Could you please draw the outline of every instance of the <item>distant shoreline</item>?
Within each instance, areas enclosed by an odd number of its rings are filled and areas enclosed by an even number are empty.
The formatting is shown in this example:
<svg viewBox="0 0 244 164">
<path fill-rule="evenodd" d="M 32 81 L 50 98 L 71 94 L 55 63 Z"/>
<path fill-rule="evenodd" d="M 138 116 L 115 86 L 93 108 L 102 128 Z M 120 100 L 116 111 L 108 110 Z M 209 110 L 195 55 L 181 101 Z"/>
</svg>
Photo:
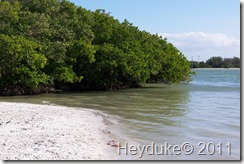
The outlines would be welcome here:
<svg viewBox="0 0 244 164">
<path fill-rule="evenodd" d="M 111 146 L 107 144 L 109 138 L 105 132 L 107 127 L 104 122 L 103 117 L 89 109 L 65 107 L 63 106 L 43 105 L 39 105 L 23 103 L 10 103 L 0 102 L 0 156 L 0 160 L 109 160 L 112 158 L 110 154 L 115 151 Z"/>
<path fill-rule="evenodd" d="M 210 70 L 238 70 L 241 68 L 190 68 L 193 70 L 199 70 L 203 69 Z"/>
</svg>

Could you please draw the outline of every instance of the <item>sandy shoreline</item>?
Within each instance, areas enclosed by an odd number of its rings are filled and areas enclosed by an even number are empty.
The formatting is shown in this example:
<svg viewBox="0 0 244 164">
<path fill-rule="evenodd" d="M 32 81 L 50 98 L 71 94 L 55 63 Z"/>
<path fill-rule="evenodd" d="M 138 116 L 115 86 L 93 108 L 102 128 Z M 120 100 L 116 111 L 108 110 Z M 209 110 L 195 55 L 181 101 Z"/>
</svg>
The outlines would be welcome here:
<svg viewBox="0 0 244 164">
<path fill-rule="evenodd" d="M 107 136 L 103 133 L 106 129 L 106 126 L 103 120 L 102 116 L 98 115 L 91 110 L 87 109 L 77 110 L 79 108 L 73 108 L 60 106 L 40 105 L 20 103 L 6 103 L 0 102 L 0 160 L 108 160 L 112 159 L 108 153 L 116 150 L 107 144 Z"/>
</svg>

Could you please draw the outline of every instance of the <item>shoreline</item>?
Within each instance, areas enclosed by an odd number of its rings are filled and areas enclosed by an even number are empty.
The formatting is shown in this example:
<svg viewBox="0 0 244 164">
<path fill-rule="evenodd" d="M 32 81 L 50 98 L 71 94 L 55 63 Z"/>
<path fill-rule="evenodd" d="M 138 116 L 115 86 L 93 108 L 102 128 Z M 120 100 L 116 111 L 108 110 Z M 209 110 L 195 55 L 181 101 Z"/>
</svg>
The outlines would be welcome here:
<svg viewBox="0 0 244 164">
<path fill-rule="evenodd" d="M 200 69 L 205 70 L 239 70 L 242 68 L 191 68 L 191 70 L 202 70 Z"/>
<path fill-rule="evenodd" d="M 0 160 L 113 160 L 113 155 L 117 150 L 117 148 L 107 144 L 110 138 L 106 133 L 107 129 L 107 125 L 105 124 L 104 119 L 100 113 L 92 109 L 68 107 L 55 105 L 43 105 L 23 103 L 18 103 L 0 102 Z"/>
</svg>

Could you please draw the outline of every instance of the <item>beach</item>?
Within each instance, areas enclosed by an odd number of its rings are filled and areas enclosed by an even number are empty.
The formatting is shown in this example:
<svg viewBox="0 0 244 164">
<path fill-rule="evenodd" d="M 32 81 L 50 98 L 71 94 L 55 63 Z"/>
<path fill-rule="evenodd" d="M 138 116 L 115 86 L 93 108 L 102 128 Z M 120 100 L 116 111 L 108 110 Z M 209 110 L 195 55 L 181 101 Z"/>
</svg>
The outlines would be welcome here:
<svg viewBox="0 0 244 164">
<path fill-rule="evenodd" d="M 141 88 L 103 92 L 99 91 L 87 92 L 68 92 L 60 94 L 48 94 L 8 97 L 1 97 L 0 110 L 0 123 L 4 124 L 0 126 L 0 159 L 23 159 L 27 158 L 36 159 L 106 159 L 135 160 L 240 160 L 240 142 L 240 70 L 226 69 L 197 69 L 192 81 L 187 84 L 175 85 L 153 84 L 147 84 L 145 87 Z M 112 147 L 110 140 L 115 140 L 115 143 L 121 143 L 121 148 L 125 147 L 126 142 L 129 146 L 134 145 L 146 146 L 155 143 L 155 145 L 178 145 L 182 148 L 185 143 L 190 143 L 194 149 L 191 155 L 186 155 L 182 151 L 180 155 L 171 155 L 170 151 L 167 155 L 150 155 L 144 151 L 143 157 L 139 159 L 140 153 L 133 155 L 129 152 L 126 154 L 123 148 L 121 155 L 118 154 L 119 147 Z M 49 144 L 50 137 L 45 137 L 47 134 L 56 140 L 54 145 L 56 148 L 55 153 L 59 153 L 60 158 L 53 153 L 48 152 L 53 148 Z M 84 139 L 86 143 L 91 143 L 94 147 L 89 150 L 81 150 L 87 145 L 77 146 L 83 142 L 77 140 L 77 135 L 79 139 Z M 86 136 L 90 134 L 92 136 L 97 135 L 96 142 L 89 142 Z M 50 130 L 45 130 L 36 128 L 28 129 L 36 125 L 44 126 Z M 65 149 L 71 150 L 72 156 L 65 157 L 68 151 Z M 41 105 L 21 104 L 22 102 L 36 104 L 50 104 L 48 105 Z M 35 145 L 35 141 L 44 142 L 41 146 Z M 24 140 L 31 137 L 37 138 L 34 141 Z M 83 130 L 83 123 L 86 128 L 92 128 L 92 130 Z M 4 102 L 20 102 L 17 104 L 8 104 Z M 67 149 L 65 143 L 73 143 Z M 73 155 L 77 151 L 84 155 Z M 198 155 L 201 151 L 207 155 Z M 32 121 L 32 114 L 37 118 Z M 64 138 L 58 133 L 65 134 Z M 52 104 L 62 105 L 60 106 L 53 106 Z M 75 129 L 80 133 L 76 135 Z M 63 146 L 57 147 L 56 143 Z M 26 147 L 24 143 L 30 144 Z M 100 141 L 100 145 L 95 144 Z M 99 153 L 103 157 L 98 157 Z M 97 115 L 98 118 L 92 119 Z M 92 155 L 94 151 L 98 152 Z M 58 129 L 54 126 L 61 127 Z M 24 123 L 30 121 L 29 124 Z M 94 124 L 91 120 L 95 120 Z M 11 153 L 9 149 L 13 149 Z"/>
<path fill-rule="evenodd" d="M 52 105 L 39 105 L 23 103 L 10 103 L 0 102 L 0 160 L 107 160 L 111 159 L 109 153 L 117 149 L 111 147 L 111 145 L 107 145 L 109 138 L 105 133 L 107 126 L 103 121 L 103 117 L 94 111 L 89 109 L 81 108 L 74 108 Z"/>
</svg>

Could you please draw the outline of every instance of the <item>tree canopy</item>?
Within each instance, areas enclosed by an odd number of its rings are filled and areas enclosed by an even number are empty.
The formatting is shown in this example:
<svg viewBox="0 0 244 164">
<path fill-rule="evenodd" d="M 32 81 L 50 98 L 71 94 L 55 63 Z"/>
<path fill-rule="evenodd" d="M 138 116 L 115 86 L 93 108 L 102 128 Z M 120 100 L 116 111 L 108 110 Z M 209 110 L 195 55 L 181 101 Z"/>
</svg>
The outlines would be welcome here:
<svg viewBox="0 0 244 164">
<path fill-rule="evenodd" d="M 223 58 L 219 56 L 215 56 L 217 57 L 212 57 L 205 62 L 201 61 L 202 62 L 192 61 L 191 60 L 192 68 L 239 68 L 241 67 L 241 63 L 240 58 L 236 57 L 230 58 Z"/>
<path fill-rule="evenodd" d="M 120 22 L 104 10 L 97 10 L 93 12 L 77 6 L 66 0 L 27 0 L 23 1 L 11 0 L 2 0 L 0 3 L 0 94 L 5 95 L 28 94 L 47 92 L 51 89 L 72 90 L 106 90 L 124 88 L 138 87 L 145 83 L 150 82 L 178 83 L 190 79 L 191 70 L 189 61 L 186 58 L 176 47 L 160 36 L 140 30 L 127 20 Z"/>
</svg>

